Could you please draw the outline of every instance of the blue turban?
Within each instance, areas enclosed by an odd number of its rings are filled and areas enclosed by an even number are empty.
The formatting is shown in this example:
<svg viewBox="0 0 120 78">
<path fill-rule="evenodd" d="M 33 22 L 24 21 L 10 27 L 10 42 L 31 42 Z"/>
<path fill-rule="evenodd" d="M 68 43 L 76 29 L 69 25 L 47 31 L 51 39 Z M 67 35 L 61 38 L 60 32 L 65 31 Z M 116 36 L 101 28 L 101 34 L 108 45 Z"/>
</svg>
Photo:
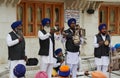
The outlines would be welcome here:
<svg viewBox="0 0 120 78">
<path fill-rule="evenodd" d="M 62 49 L 61 48 L 57 48 L 59 49 L 55 50 L 54 54 L 55 52 L 55 55 L 58 55 L 61 51 L 62 53 Z"/>
<path fill-rule="evenodd" d="M 11 28 L 14 29 L 19 26 L 22 25 L 22 21 L 16 21 L 12 23 Z"/>
<path fill-rule="evenodd" d="M 100 32 L 103 28 L 106 28 L 106 24 L 100 24 L 98 29 L 99 29 Z"/>
<path fill-rule="evenodd" d="M 114 44 L 116 45 L 114 46 L 116 49 L 120 48 L 120 43 L 116 43 L 118 44 Z"/>
<path fill-rule="evenodd" d="M 59 75 L 63 77 L 68 77 L 70 74 L 70 70 L 65 72 L 59 71 Z"/>
<path fill-rule="evenodd" d="M 44 26 L 48 23 L 50 23 L 50 19 L 49 18 L 45 18 L 40 22 L 42 22 L 42 26 Z"/>
<path fill-rule="evenodd" d="M 73 21 L 76 25 L 76 19 L 72 18 L 71 17 L 68 21 L 68 26 L 70 26 Z"/>
<path fill-rule="evenodd" d="M 15 76 L 18 77 L 24 77 L 26 72 L 26 69 L 24 65 L 23 64 L 20 64 L 16 65 L 13 71 Z"/>
</svg>

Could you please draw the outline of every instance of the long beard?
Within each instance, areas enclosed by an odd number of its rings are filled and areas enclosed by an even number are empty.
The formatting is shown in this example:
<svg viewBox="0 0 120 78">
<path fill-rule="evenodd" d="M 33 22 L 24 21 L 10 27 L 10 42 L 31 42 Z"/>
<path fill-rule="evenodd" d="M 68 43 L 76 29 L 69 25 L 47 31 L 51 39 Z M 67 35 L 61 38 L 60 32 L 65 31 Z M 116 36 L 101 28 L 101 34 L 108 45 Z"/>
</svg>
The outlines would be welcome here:
<svg viewBox="0 0 120 78">
<path fill-rule="evenodd" d="M 44 29 L 45 31 L 49 33 L 50 31 L 50 27 L 45 26 Z"/>
<path fill-rule="evenodd" d="M 23 36 L 22 29 L 16 29 L 15 31 L 17 35 L 21 37 L 22 39 Z"/>
</svg>

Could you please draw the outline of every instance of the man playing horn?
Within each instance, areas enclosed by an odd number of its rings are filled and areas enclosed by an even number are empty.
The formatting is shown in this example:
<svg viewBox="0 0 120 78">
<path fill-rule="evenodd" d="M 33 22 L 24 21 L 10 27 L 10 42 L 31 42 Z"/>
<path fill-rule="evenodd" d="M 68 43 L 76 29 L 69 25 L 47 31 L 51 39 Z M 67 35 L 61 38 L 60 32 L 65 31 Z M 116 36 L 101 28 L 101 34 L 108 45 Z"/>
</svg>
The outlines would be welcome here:
<svg viewBox="0 0 120 78">
<path fill-rule="evenodd" d="M 81 41 L 76 40 L 74 42 L 75 36 L 76 29 L 75 31 L 76 25 L 76 19 L 72 18 L 68 20 L 68 26 L 71 28 L 69 28 L 66 30 L 65 30 L 63 35 L 65 40 L 66 40 L 65 45 L 66 50 L 67 54 L 66 57 L 66 61 L 67 65 L 69 65 L 71 72 L 72 78 L 76 78 L 77 69 L 78 65 L 77 67 L 79 60 L 80 55 L 79 57 L 80 54 L 79 50 L 80 48 L 80 44 L 82 41 L 81 35 L 80 37 L 79 35 L 79 39 Z M 77 41 L 79 42 L 79 43 L 75 42 Z M 76 43 L 78 44 L 76 45 L 75 43 Z"/>
</svg>

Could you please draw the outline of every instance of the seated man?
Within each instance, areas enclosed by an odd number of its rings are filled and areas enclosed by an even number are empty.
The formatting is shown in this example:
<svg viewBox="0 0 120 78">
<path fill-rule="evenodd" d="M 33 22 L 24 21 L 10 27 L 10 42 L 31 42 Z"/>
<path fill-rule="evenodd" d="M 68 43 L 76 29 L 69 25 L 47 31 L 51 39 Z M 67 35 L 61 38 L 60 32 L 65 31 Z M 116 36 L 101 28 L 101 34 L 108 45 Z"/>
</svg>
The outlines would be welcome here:
<svg viewBox="0 0 120 78">
<path fill-rule="evenodd" d="M 57 48 L 59 49 L 55 50 L 54 55 L 55 55 L 54 60 L 54 64 L 53 69 L 52 76 L 58 76 L 58 74 L 57 73 L 60 67 L 60 66 L 64 64 L 64 55 L 63 57 L 62 49 L 61 48 Z"/>
<path fill-rule="evenodd" d="M 118 44 L 115 44 L 114 49 L 111 55 L 111 62 L 110 67 L 111 65 L 111 70 L 120 70 L 120 43 L 116 43 Z"/>
</svg>

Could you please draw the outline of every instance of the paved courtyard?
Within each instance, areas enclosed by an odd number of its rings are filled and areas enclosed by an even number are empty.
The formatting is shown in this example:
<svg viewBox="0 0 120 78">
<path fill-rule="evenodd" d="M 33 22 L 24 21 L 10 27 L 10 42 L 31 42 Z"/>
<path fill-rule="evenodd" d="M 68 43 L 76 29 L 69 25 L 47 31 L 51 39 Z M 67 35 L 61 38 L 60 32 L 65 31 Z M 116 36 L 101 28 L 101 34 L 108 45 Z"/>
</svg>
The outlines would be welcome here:
<svg viewBox="0 0 120 78">
<path fill-rule="evenodd" d="M 85 71 L 85 70 L 95 70 L 94 60 L 91 58 L 88 59 L 88 58 L 82 58 L 82 60 L 81 63 L 82 65 L 80 66 L 82 71 Z M 26 78 L 34 78 L 35 74 L 39 71 L 39 66 L 27 66 Z M 0 65 L 0 78 L 8 78 L 8 73 L 10 72 L 6 69 L 7 64 L 2 64 L 2 65 Z M 114 72 L 112 72 L 112 74 L 111 74 L 111 78 L 120 78 L 120 70 L 119 71 L 114 71 Z M 80 76 L 76 78 L 91 78 L 92 77 Z M 53 78 L 58 78 L 58 77 L 53 77 Z M 113 74 L 113 73 L 115 73 Z"/>
<path fill-rule="evenodd" d="M 26 78 L 34 78 L 35 73 L 39 71 L 37 70 L 33 70 L 31 71 L 27 71 L 26 76 Z M 118 76 L 114 74 L 112 74 L 111 78 L 120 78 L 120 76 Z M 92 77 L 82 76 L 80 76 L 78 77 L 76 78 L 90 78 Z M 5 75 L 1 77 L 0 78 L 8 78 L 8 74 Z M 59 78 L 57 77 L 52 77 L 55 78 Z M 120 74 L 120 71 L 119 72 Z"/>
</svg>

